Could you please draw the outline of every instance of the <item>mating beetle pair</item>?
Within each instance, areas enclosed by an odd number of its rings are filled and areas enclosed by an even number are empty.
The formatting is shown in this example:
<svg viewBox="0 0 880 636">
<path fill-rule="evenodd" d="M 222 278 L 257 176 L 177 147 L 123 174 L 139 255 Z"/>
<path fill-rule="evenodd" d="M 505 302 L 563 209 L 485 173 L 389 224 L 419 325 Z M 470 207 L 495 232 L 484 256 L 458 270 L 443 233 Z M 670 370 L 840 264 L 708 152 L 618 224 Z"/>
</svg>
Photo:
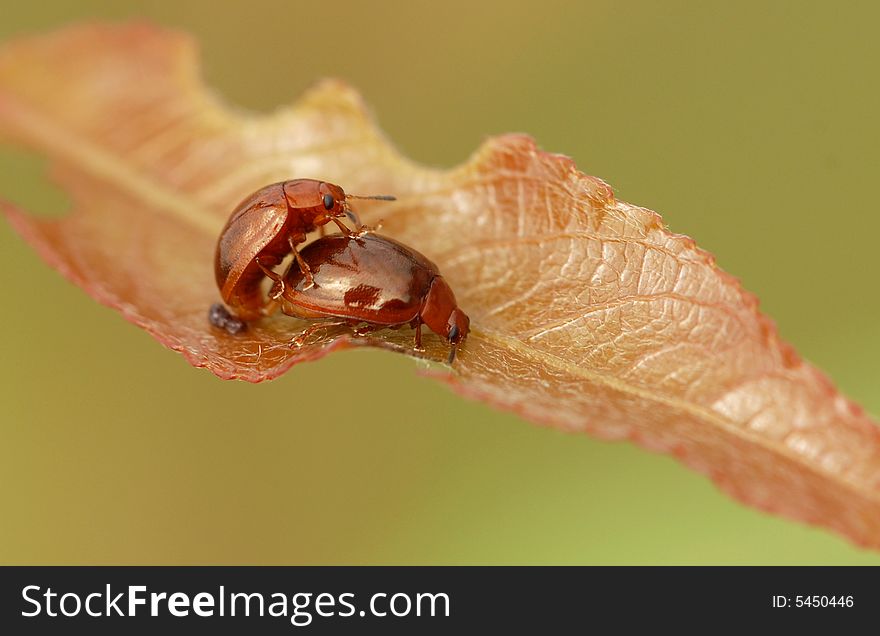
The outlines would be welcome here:
<svg viewBox="0 0 880 636">
<path fill-rule="evenodd" d="M 233 333 L 244 329 L 244 322 L 271 314 L 278 306 L 287 315 L 317 322 L 293 341 L 300 344 L 315 329 L 337 324 L 364 325 L 355 331 L 360 335 L 382 328 L 397 328 L 407 324 L 415 328 L 415 348 L 420 350 L 422 323 L 450 343 L 450 363 L 454 359 L 457 345 L 468 335 L 469 319 L 458 307 L 455 296 L 433 262 L 411 248 L 389 238 L 370 233 L 370 228 L 362 227 L 347 201 L 357 198 L 395 200 L 389 196 L 360 197 L 346 194 L 340 186 L 310 179 L 300 179 L 268 185 L 249 196 L 236 207 L 220 235 L 215 255 L 215 277 L 222 298 L 236 315 L 232 315 L 221 305 L 213 305 L 209 314 L 210 323 Z M 331 222 L 338 226 L 342 234 L 321 237 L 300 250 L 298 246 L 305 241 L 307 234 Z M 283 276 L 272 270 L 292 251 L 295 260 Z M 264 276 L 274 281 L 267 298 L 261 288 Z M 358 226 L 354 233 L 340 221 L 346 215 Z"/>
</svg>

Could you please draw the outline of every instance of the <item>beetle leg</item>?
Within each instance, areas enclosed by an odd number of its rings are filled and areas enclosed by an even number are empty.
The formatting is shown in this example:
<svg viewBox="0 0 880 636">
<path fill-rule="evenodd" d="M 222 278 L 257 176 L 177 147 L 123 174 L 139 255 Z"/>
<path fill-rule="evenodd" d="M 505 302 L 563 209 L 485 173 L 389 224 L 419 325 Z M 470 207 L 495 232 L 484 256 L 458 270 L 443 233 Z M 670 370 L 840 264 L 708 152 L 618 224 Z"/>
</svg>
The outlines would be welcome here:
<svg viewBox="0 0 880 636">
<path fill-rule="evenodd" d="M 370 226 L 362 224 L 359 217 L 355 211 L 346 204 L 345 209 L 345 213 L 348 218 L 356 227 L 356 235 L 361 236 L 365 234 L 378 231 L 382 226 L 382 219 L 374 226 Z"/>
<path fill-rule="evenodd" d="M 338 219 L 334 217 L 330 219 L 339 227 L 341 231 L 346 237 L 353 238 L 356 240 L 364 235 L 372 232 L 378 229 L 371 226 L 357 224 L 357 230 L 353 232 L 349 229 Z"/>
<path fill-rule="evenodd" d="M 333 321 L 324 321 L 313 324 L 291 340 L 290 348 L 294 347 L 298 348 L 303 346 L 308 338 L 309 338 L 315 333 L 326 329 L 340 326 L 344 326 L 348 324 L 348 320 L 337 320 Z"/>
<path fill-rule="evenodd" d="M 354 235 L 358 237 L 378 231 L 383 226 L 381 221 L 374 226 L 364 225 L 360 225 L 357 231 Z"/>
<path fill-rule="evenodd" d="M 275 301 L 283 294 L 285 287 L 284 279 L 274 271 L 266 266 L 261 262 L 259 257 L 255 257 L 255 262 L 264 274 L 274 282 L 273 286 L 269 293 L 269 297 L 270 301 Z M 267 306 L 269 303 L 267 300 Z"/>
<path fill-rule="evenodd" d="M 382 226 L 382 219 L 375 226 L 365 225 L 361 223 L 359 218 L 355 212 L 350 208 L 346 208 L 346 216 L 355 224 L 356 230 L 353 234 L 355 237 L 359 237 L 369 233 L 378 231 Z M 339 225 L 338 221 L 336 225 Z"/>
<path fill-rule="evenodd" d="M 305 290 L 311 289 L 315 284 L 311 269 L 301 256 L 296 246 L 299 241 L 296 241 L 293 236 L 289 236 L 288 241 L 294 256 L 303 274 L 307 284 L 302 288 Z"/>
<path fill-rule="evenodd" d="M 301 256 L 298 251 L 294 249 L 293 253 L 298 264 L 306 280 L 306 283 L 303 287 L 304 291 L 312 288 L 316 285 L 310 268 Z"/>
<path fill-rule="evenodd" d="M 352 231 L 336 217 L 331 217 L 330 220 L 335 223 L 340 230 L 342 234 L 346 236 L 346 237 L 350 237 L 356 234 L 356 233 Z"/>
<path fill-rule="evenodd" d="M 419 319 L 415 325 L 414 350 L 420 352 L 424 351 L 424 348 L 422 347 L 421 332 L 421 327 L 422 323 Z"/>
</svg>

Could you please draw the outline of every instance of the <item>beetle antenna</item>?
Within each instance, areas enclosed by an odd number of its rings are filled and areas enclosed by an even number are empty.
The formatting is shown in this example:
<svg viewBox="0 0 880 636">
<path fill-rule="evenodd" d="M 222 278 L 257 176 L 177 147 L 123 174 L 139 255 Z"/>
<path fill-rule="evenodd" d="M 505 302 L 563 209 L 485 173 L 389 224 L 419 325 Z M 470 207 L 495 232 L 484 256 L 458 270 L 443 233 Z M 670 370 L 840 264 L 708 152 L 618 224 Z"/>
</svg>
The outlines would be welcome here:
<svg viewBox="0 0 880 636">
<path fill-rule="evenodd" d="M 397 200 L 395 196 L 391 195 L 356 195 L 346 194 L 346 199 L 352 198 L 353 199 L 369 199 L 374 200 L 393 201 Z"/>
<path fill-rule="evenodd" d="M 451 347 L 449 355 L 446 363 L 451 365 L 454 362 L 456 355 L 457 344 L 453 344 Z"/>
</svg>

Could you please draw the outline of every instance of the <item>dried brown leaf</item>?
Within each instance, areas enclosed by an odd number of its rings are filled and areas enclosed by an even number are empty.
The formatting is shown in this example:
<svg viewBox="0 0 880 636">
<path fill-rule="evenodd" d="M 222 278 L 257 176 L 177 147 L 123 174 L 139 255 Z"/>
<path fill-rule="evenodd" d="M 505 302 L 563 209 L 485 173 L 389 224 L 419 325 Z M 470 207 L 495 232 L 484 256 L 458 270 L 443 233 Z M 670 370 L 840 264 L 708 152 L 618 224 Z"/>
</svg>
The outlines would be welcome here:
<svg viewBox="0 0 880 636">
<path fill-rule="evenodd" d="M 539 151 L 529 137 L 510 135 L 489 140 L 467 163 L 451 171 L 429 170 L 401 158 L 376 129 L 355 92 L 339 82 L 322 82 L 292 107 L 265 118 L 236 112 L 220 104 L 200 83 L 195 48 L 187 36 L 144 25 L 113 26 L 91 25 L 7 44 L 0 53 L 0 136 L 50 157 L 55 180 L 70 194 L 74 210 L 62 220 L 38 220 L 5 205 L 9 220 L 43 258 L 101 302 L 116 309 L 197 366 L 207 367 L 219 376 L 255 382 L 277 377 L 296 363 L 319 357 L 334 349 L 361 344 L 408 350 L 410 334 L 389 332 L 361 341 L 338 332 L 298 351 L 287 345 L 303 324 L 280 316 L 259 323 L 242 336 L 223 335 L 207 325 L 206 310 L 219 297 L 212 276 L 212 255 L 217 235 L 233 205 L 249 192 L 268 183 L 294 177 L 320 177 L 359 192 L 394 192 L 399 202 L 361 207 L 365 223 L 384 218 L 384 232 L 417 248 L 438 263 L 472 320 L 472 332 L 452 373 L 436 374 L 459 392 L 557 428 L 634 441 L 653 450 L 671 453 L 747 504 L 834 529 L 861 544 L 880 548 L 880 429 L 777 336 L 774 325 L 757 311 L 757 302 L 688 238 L 667 232 L 656 213 L 618 201 L 604 182 L 580 173 L 569 159 Z M 445 346 L 432 336 L 427 356 L 441 360 Z"/>
</svg>

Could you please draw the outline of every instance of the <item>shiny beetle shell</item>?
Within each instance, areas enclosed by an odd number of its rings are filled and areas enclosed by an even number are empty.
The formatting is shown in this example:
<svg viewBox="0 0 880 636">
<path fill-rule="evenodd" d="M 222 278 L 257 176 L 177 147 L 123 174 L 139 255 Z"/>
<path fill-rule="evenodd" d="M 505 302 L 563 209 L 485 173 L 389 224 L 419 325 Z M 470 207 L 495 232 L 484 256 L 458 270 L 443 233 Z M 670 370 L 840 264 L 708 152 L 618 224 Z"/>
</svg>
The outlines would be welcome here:
<svg viewBox="0 0 880 636">
<path fill-rule="evenodd" d="M 454 355 L 454 347 L 466 337 L 469 330 L 469 318 L 458 306 L 453 292 L 434 263 L 413 249 L 390 238 L 374 234 L 359 237 L 332 235 L 317 239 L 301 250 L 301 255 L 311 270 L 315 285 L 307 289 L 304 275 L 294 264 L 283 279 L 276 282 L 270 295 L 277 297 L 285 314 L 311 320 L 343 320 L 353 324 L 362 322 L 373 327 L 397 327 L 409 324 L 416 328 L 416 347 L 420 349 L 420 327 L 422 323 L 453 345 L 450 361 Z"/>
<path fill-rule="evenodd" d="M 259 317 L 266 302 L 260 286 L 265 274 L 259 264 L 267 268 L 273 268 L 313 231 L 319 226 L 346 214 L 346 195 L 342 188 L 333 184 L 311 179 L 297 179 L 268 185 L 247 197 L 235 208 L 220 235 L 215 252 L 215 278 L 223 300 L 241 318 L 246 320 Z"/>
</svg>

